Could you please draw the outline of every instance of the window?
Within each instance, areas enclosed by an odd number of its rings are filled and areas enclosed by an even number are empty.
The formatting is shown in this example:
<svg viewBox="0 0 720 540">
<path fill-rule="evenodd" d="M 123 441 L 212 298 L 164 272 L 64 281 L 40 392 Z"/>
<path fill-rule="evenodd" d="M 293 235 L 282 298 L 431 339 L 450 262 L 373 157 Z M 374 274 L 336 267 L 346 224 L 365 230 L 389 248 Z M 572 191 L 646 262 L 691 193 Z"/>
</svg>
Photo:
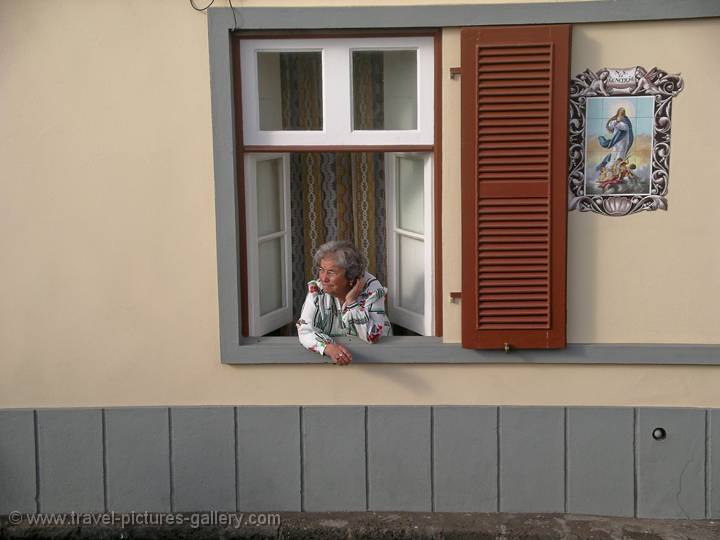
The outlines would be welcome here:
<svg viewBox="0 0 720 540">
<path fill-rule="evenodd" d="M 255 264 L 247 264 L 248 280 L 253 286 L 248 289 L 249 316 L 249 335 L 264 335 L 292 321 L 291 259 L 290 210 L 289 192 L 290 188 L 289 175 L 290 162 L 288 154 L 250 154 L 246 157 L 245 176 L 245 194 L 247 222 L 247 258 Z"/>
<path fill-rule="evenodd" d="M 248 146 L 389 146 L 432 145 L 434 141 L 434 60 L 432 35 L 411 37 L 299 39 L 239 39 L 239 46 L 242 94 L 244 144 Z"/>
<path fill-rule="evenodd" d="M 291 335 L 307 292 L 306 283 L 314 273 L 311 255 L 323 242 L 334 239 L 351 239 L 369 260 L 369 271 L 390 289 L 386 306 L 396 334 L 430 336 L 435 335 L 435 281 L 434 186 L 435 59 L 433 35 L 383 37 L 273 38 L 238 38 L 236 48 L 241 83 L 242 141 L 238 151 L 244 163 L 239 188 L 241 211 L 245 215 L 244 240 L 246 257 L 239 264 L 247 300 L 243 305 L 243 331 L 246 336 Z"/>
<path fill-rule="evenodd" d="M 238 260 L 245 257 L 245 216 L 239 213 L 237 176 L 242 173 L 245 152 L 263 152 L 263 148 L 247 148 L 242 137 L 242 125 L 237 123 L 234 112 L 243 110 L 233 90 L 242 87 L 238 70 L 233 70 L 237 23 L 230 8 L 213 8 L 208 9 L 213 146 L 218 267 L 220 357 L 223 363 L 320 363 L 321 358 L 298 354 L 297 342 L 291 338 L 244 338 L 241 330 L 248 318 L 242 311 L 247 291 L 242 288 Z M 711 347 L 623 346 L 583 344 L 571 344 L 565 352 L 530 350 L 513 355 L 470 349 L 432 337 L 406 339 L 400 337 L 387 339 L 374 346 L 359 346 L 353 350 L 356 362 L 423 363 L 584 363 L 692 364 L 707 363 L 717 352 Z M 318 35 L 317 28 L 368 29 L 376 36 L 384 33 L 377 26 L 393 27 L 393 33 L 418 34 L 409 28 L 433 24 L 446 26 L 449 44 L 455 40 L 454 29 L 469 25 L 499 25 L 508 23 L 507 8 L 497 5 L 405 6 L 319 8 L 253 8 L 245 10 L 241 21 L 246 37 L 251 32 L 277 33 L 279 28 L 295 28 Z M 561 75 L 552 77 L 552 96 L 561 96 L 568 88 L 561 72 L 568 69 L 569 39 L 557 41 L 547 33 L 521 36 L 523 30 L 548 30 L 547 21 L 602 22 L 602 17 L 578 1 L 568 5 L 549 3 L 513 14 L 514 23 L 534 25 L 530 27 L 512 26 L 503 29 L 520 43 L 552 44 L 552 70 Z M 433 152 L 433 166 L 435 245 L 440 245 L 438 200 L 440 195 L 439 124 L 440 79 L 446 79 L 461 64 L 461 82 L 477 60 L 473 46 L 463 48 L 465 59 L 444 65 L 440 61 L 440 32 L 435 32 L 435 138 L 431 148 L 402 148 L 397 151 Z M 564 234 L 563 225 L 556 225 L 558 199 L 565 199 L 566 186 L 556 184 L 557 172 L 564 169 L 566 146 L 552 141 L 562 139 L 566 112 L 562 105 L 552 105 L 551 135 L 545 153 L 551 164 L 551 180 L 548 184 L 550 235 Z M 476 206 L 470 208 L 464 240 L 466 265 L 463 281 L 463 307 L 475 303 L 468 316 L 470 333 L 477 329 L 478 271 L 477 245 L 479 220 Z M 467 210 L 480 184 L 473 175 L 477 166 L 476 143 L 481 136 L 479 130 L 469 138 L 463 137 L 461 144 L 464 154 L 473 158 L 462 165 L 471 172 L 464 175 L 463 205 L 451 206 L 450 211 Z M 545 328 L 542 337 L 548 336 L 552 327 L 563 326 L 564 302 L 557 303 L 555 294 L 565 289 L 561 285 L 550 285 L 548 297 L 551 304 L 550 328 Z M 550 281 L 564 278 L 562 245 L 548 249 Z M 645 7 L 626 17 L 620 16 L 616 20 L 640 20 L 652 16 L 652 7 Z M 473 122 L 472 114 L 478 106 L 477 102 L 461 114 L 465 122 Z M 448 302 L 436 285 L 434 292 L 436 307 Z M 698 14 L 680 10 L 669 18 L 682 19 Z M 436 276 L 441 266 L 440 248 L 434 252 Z M 491 342 L 492 347 L 503 349 L 502 337 Z M 497 36 L 489 36 L 488 44 L 503 41 Z M 459 148 L 446 148 L 449 160 Z M 463 103 L 472 104 L 474 99 L 465 95 Z M 455 297 L 450 286 L 443 294 Z M 469 30 L 491 29 L 487 26 L 477 26 Z M 436 328 L 442 324 L 442 317 L 436 317 Z M 713 16 L 708 7 L 703 16 Z M 453 261 L 460 253 L 449 253 Z M 474 92 L 472 85 L 463 93 Z M 521 297 L 510 301 L 532 300 Z M 449 182 L 456 182 L 457 178 L 445 178 Z M 357 30 L 342 30 L 346 34 Z"/>
<path fill-rule="evenodd" d="M 463 136 L 462 161 L 463 277 L 462 334 L 463 346 L 477 348 L 559 348 L 565 347 L 566 313 L 565 289 L 567 131 L 570 31 L 569 25 L 463 29 L 461 33 Z"/>
<path fill-rule="evenodd" d="M 386 196 L 388 259 L 388 289 L 394 293 L 387 297 L 388 309 L 392 316 L 392 321 L 421 335 L 433 335 L 433 310 L 426 310 L 426 304 L 432 305 L 433 291 L 433 270 L 432 183 L 432 161 L 429 155 L 400 153 L 386 154 Z"/>
<path fill-rule="evenodd" d="M 285 200 L 292 197 L 293 165 L 302 160 L 317 162 L 326 153 L 353 160 L 360 154 L 374 154 L 372 162 L 384 171 L 386 213 L 387 238 L 395 243 L 395 253 L 385 252 L 400 291 L 418 287 L 417 274 L 402 272 L 428 259 L 426 248 L 433 246 L 431 272 L 423 274 L 423 285 L 432 273 L 431 288 L 423 287 L 423 315 L 434 314 L 435 335 L 442 335 L 440 275 L 440 93 L 440 32 L 433 33 L 433 81 L 428 87 L 420 45 L 416 50 L 416 98 L 407 92 L 410 84 L 382 95 L 390 103 L 394 95 L 409 108 L 397 108 L 397 116 L 368 115 L 368 95 L 356 87 L 359 65 L 379 60 L 410 65 L 408 52 L 415 48 L 405 42 L 386 48 L 379 42 L 399 36 L 371 38 L 360 47 L 349 45 L 341 57 L 344 65 L 336 87 L 329 89 L 328 54 L 319 42 L 343 39 L 348 35 L 314 39 L 263 34 L 232 36 L 232 47 L 227 48 L 226 24 L 216 17 L 211 32 L 211 49 L 220 55 L 213 63 L 213 127 L 215 142 L 216 201 L 218 212 L 218 255 L 222 360 L 227 363 L 304 362 L 320 361 L 300 353 L 294 338 L 260 337 L 269 327 L 249 331 L 249 309 L 257 310 L 258 320 L 288 306 L 286 291 L 263 301 L 248 301 L 248 241 L 264 249 L 264 260 L 286 261 L 287 238 L 296 234 L 291 206 L 289 231 L 279 224 L 279 212 L 270 217 L 274 228 L 262 229 L 260 221 L 268 216 L 247 216 L 245 181 L 269 181 L 253 197 L 275 197 L 274 208 L 286 208 Z M 567 88 L 569 27 L 538 26 L 464 29 L 461 66 L 463 103 L 462 169 L 463 183 L 463 348 L 432 337 L 391 337 L 374 346 L 352 345 L 357 362 L 447 362 L 548 361 L 541 353 L 529 352 L 515 358 L 475 352 L 472 348 L 558 347 L 564 343 L 564 271 L 565 157 L 566 111 L 562 100 Z M 286 64 L 293 57 L 314 67 L 304 70 L 321 91 L 303 102 L 318 111 L 314 118 L 288 117 L 282 106 L 282 95 L 291 96 L 293 86 L 278 90 L 276 66 Z M 248 40 L 262 44 L 249 58 L 265 73 L 248 87 L 255 97 L 242 96 L 248 81 L 240 69 L 240 42 Z M 421 206 L 417 195 L 422 160 L 423 207 L 432 206 L 432 223 L 424 222 L 421 233 L 416 221 L 406 219 L 405 211 Z M 254 99 L 255 119 L 248 125 L 242 99 Z M 263 279 L 288 282 L 287 264 Z M 420 306 L 401 296 L 395 300 L 412 315 Z M 542 62 L 527 46 L 550 50 Z M 432 112 L 422 104 L 432 86 Z M 232 76 L 234 83 L 234 121 L 229 90 Z M 506 49 L 500 59 L 488 53 L 492 48 Z M 329 106 L 329 101 L 342 99 L 343 111 Z M 233 73 L 225 72 L 224 61 L 231 65 L 228 52 L 232 54 Z M 411 30 L 401 38 L 427 37 Z M 256 232 L 246 224 L 248 219 L 257 220 Z M 574 352 L 570 361 L 587 361 Z M 228 177 L 240 179 L 238 183 L 225 183 Z M 428 311 L 428 290 L 434 307 Z M 286 190 L 288 170 L 289 159 L 290 190 Z M 402 253 L 413 263 L 403 265 Z M 538 207 L 526 208 L 529 198 Z M 288 47 L 295 38 L 303 44 Z M 548 164 L 544 169 L 533 158 Z"/>
</svg>

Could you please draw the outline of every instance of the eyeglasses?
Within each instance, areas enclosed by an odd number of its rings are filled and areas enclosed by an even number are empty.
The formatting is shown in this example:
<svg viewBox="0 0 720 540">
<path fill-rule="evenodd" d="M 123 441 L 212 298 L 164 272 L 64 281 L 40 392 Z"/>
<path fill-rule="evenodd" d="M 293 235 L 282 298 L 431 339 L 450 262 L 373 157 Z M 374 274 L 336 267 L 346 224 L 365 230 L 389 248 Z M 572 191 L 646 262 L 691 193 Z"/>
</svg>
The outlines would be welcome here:
<svg viewBox="0 0 720 540">
<path fill-rule="evenodd" d="M 316 270 L 318 276 L 325 274 L 327 277 L 332 278 L 336 277 L 336 276 L 340 273 L 336 271 L 331 269 L 327 270 L 321 267 L 317 267 Z"/>
</svg>

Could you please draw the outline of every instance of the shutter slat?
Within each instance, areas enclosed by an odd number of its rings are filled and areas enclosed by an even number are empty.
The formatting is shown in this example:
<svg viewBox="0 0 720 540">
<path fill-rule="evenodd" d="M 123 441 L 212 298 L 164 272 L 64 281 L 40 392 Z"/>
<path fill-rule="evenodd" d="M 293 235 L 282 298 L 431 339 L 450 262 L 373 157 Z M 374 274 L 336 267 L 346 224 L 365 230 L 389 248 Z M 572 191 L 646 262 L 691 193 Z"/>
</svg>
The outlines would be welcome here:
<svg viewBox="0 0 720 540">
<path fill-rule="evenodd" d="M 547 162 L 547 148 L 537 145 L 534 149 L 532 146 L 526 145 L 522 147 L 511 147 L 507 145 L 486 145 L 484 149 L 479 153 L 480 159 L 483 159 L 483 154 L 486 153 L 493 156 L 500 163 L 507 163 L 507 157 L 516 157 L 519 159 L 525 156 L 529 156 L 533 157 L 537 156 L 542 157 L 545 162 Z"/>
<path fill-rule="evenodd" d="M 500 83 L 504 81 L 517 81 L 519 82 L 542 79 L 548 75 L 543 71 L 526 71 L 524 72 L 516 71 L 509 73 L 488 73 L 478 76 L 478 87 L 482 90 L 485 86 L 484 85 L 491 83 Z M 481 103 L 487 98 L 481 94 L 478 97 L 478 103 Z M 544 103 L 550 106 L 550 100 L 546 99 Z M 517 98 L 512 98 L 512 100 L 517 100 Z"/>
<path fill-rule="evenodd" d="M 483 149 L 479 153 L 490 151 L 488 150 L 495 150 L 497 155 L 505 155 L 509 156 L 514 155 L 535 155 L 536 151 L 540 155 L 547 155 L 548 146 L 540 142 L 526 141 L 499 141 L 497 142 L 489 142 L 483 145 Z"/>
<path fill-rule="evenodd" d="M 501 55 L 509 56 L 533 54 L 540 53 L 546 53 L 548 50 L 548 46 L 544 45 L 537 46 L 535 45 L 528 45 L 516 44 L 518 45 L 506 46 L 497 46 L 484 48 L 478 50 L 478 57 L 481 59 L 488 56 Z"/>
<path fill-rule="evenodd" d="M 478 73 L 487 75 L 492 74 L 496 74 L 500 77 L 509 73 L 516 72 L 521 72 L 526 74 L 531 71 L 534 71 L 538 76 L 542 74 L 549 78 L 550 73 L 550 69 L 546 62 L 542 61 L 532 62 L 514 64 L 507 64 L 498 66 L 497 63 L 491 63 L 489 64 L 481 63 L 478 69 Z"/>
<path fill-rule="evenodd" d="M 492 148 L 515 148 L 519 149 L 526 148 L 542 148 L 549 149 L 546 140 L 535 134 L 514 134 L 510 135 L 504 134 L 499 134 L 495 135 L 487 135 L 479 139 L 484 150 Z"/>
<path fill-rule="evenodd" d="M 541 236 L 547 236 L 547 230 L 543 228 L 509 228 L 505 229 L 484 227 L 482 231 L 479 232 L 480 237 L 489 239 L 496 238 L 494 239 L 505 237 L 516 237 L 531 239 L 526 237 Z"/>
<path fill-rule="evenodd" d="M 545 327 L 547 323 L 547 316 L 523 315 L 502 316 L 498 315 L 499 316 L 494 316 L 480 317 L 478 321 L 482 324 L 493 324 L 504 323 L 508 324 L 525 323 L 533 323 L 537 324 L 539 328 Z"/>
<path fill-rule="evenodd" d="M 482 96 L 498 96 L 515 95 L 524 97 L 527 96 L 550 96 L 550 91 L 549 87 L 539 86 L 529 86 L 525 88 L 502 88 L 484 89 L 482 92 Z"/>
<path fill-rule="evenodd" d="M 514 137 L 518 140 L 537 140 L 539 139 L 546 140 L 549 133 L 549 130 L 540 130 L 536 128 L 526 127 L 496 127 L 484 128 L 483 135 L 479 137 L 481 141 L 492 135 L 494 141 L 496 137 L 503 137 L 505 138 L 500 140 L 506 140 L 510 137 Z M 529 135 L 533 135 L 536 139 L 525 139 Z"/>
<path fill-rule="evenodd" d="M 539 110 L 535 111 L 525 110 L 515 110 L 515 111 L 506 108 L 506 111 L 488 111 L 483 113 L 480 117 L 482 122 L 491 120 L 506 119 L 525 119 L 529 120 L 535 118 L 547 118 L 547 110 Z"/>
<path fill-rule="evenodd" d="M 522 158 L 517 157 L 512 159 L 513 163 L 508 163 L 506 158 L 496 159 L 479 157 L 478 162 L 478 168 L 481 175 L 486 172 L 525 172 L 536 173 L 547 170 L 548 163 L 546 159 L 534 157 Z"/>
<path fill-rule="evenodd" d="M 520 254 L 539 253 L 546 253 L 547 249 L 547 242 L 544 238 L 543 241 L 539 241 L 530 243 L 520 243 L 511 245 L 503 244 L 488 244 L 483 241 L 479 243 L 478 250 L 482 252 L 487 251 L 487 256 L 491 256 L 496 253 L 505 256 L 505 251 L 510 251 L 514 254 L 516 253 Z"/>
<path fill-rule="evenodd" d="M 514 333 L 521 330 L 543 330 L 544 326 L 541 324 L 516 323 L 511 324 L 497 324 L 487 323 L 483 326 L 485 330 L 494 331 L 505 331 L 502 335 L 506 335 L 509 333 Z M 529 348 L 539 348 L 536 346 L 534 347 L 526 347 Z"/>
<path fill-rule="evenodd" d="M 481 281 L 488 280 L 496 280 L 503 279 L 514 280 L 537 279 L 541 279 L 545 280 L 548 276 L 548 272 L 522 272 L 514 273 L 504 272 L 500 273 L 494 272 L 486 272 L 481 270 L 479 274 Z"/>
<path fill-rule="evenodd" d="M 540 79 L 508 79 L 506 80 L 489 80 L 486 82 L 479 84 L 481 101 L 482 104 L 482 98 L 485 94 L 485 89 L 504 88 L 540 88 L 544 89 L 549 88 L 550 85 Z"/>
<path fill-rule="evenodd" d="M 540 308 L 544 309 L 547 308 L 547 300 L 544 296 L 539 301 L 528 301 L 524 300 L 520 301 L 505 300 L 497 301 L 481 301 L 479 305 L 491 308 L 501 306 L 506 307 L 529 308 Z"/>
<path fill-rule="evenodd" d="M 547 287 L 518 286 L 514 286 L 510 288 L 506 287 L 485 287 L 481 290 L 481 294 L 509 294 L 522 293 L 543 294 L 547 299 Z"/>
<path fill-rule="evenodd" d="M 493 104 L 512 104 L 516 105 L 529 104 L 539 104 L 550 105 L 550 101 L 549 97 L 539 96 L 529 96 L 521 97 L 500 95 L 498 96 L 478 96 L 478 104 L 480 107 Z"/>
<path fill-rule="evenodd" d="M 497 303 L 501 302 L 507 305 L 514 302 L 518 302 L 524 304 L 534 304 L 536 300 L 537 304 L 547 305 L 548 297 L 539 293 L 537 294 L 525 293 L 523 294 L 485 294 L 481 295 L 479 301 L 482 303 Z"/>
<path fill-rule="evenodd" d="M 522 259 L 529 257 L 539 259 L 547 259 L 548 254 L 547 250 L 543 251 L 526 251 L 522 252 L 512 251 L 487 251 L 482 254 L 483 258 L 490 260 L 491 259 L 511 259 L 515 257 Z"/>
<path fill-rule="evenodd" d="M 522 283 L 518 283 L 518 280 L 502 279 L 497 280 L 493 279 L 484 279 L 480 278 L 480 288 L 489 287 L 510 286 L 514 286 L 518 285 L 530 287 L 543 287 L 547 285 L 547 280 L 543 279 L 526 279 L 522 280 Z M 482 309 L 481 311 L 481 317 L 482 315 Z"/>
<path fill-rule="evenodd" d="M 485 232 L 492 233 L 494 229 L 499 229 L 505 231 L 517 230 L 524 231 L 529 231 L 544 230 L 547 226 L 547 221 L 525 221 L 521 222 L 505 221 L 489 221 L 485 220 L 483 223 L 483 233 L 479 234 L 484 234 Z"/>
<path fill-rule="evenodd" d="M 544 316 L 548 314 L 547 304 L 544 309 L 515 308 L 503 309 L 484 308 L 484 314 L 488 319 L 492 318 L 492 322 L 500 322 L 499 318 L 508 317 L 518 318 L 523 317 L 537 317 L 538 322 L 542 321 Z"/>
<path fill-rule="evenodd" d="M 504 182 L 508 180 L 519 180 L 521 179 L 529 183 L 536 182 L 542 182 L 546 181 L 544 177 L 535 173 L 525 172 L 520 173 L 485 173 L 482 178 L 484 184 L 488 185 L 494 182 Z"/>
<path fill-rule="evenodd" d="M 524 64 L 534 64 L 545 65 L 548 60 L 548 55 L 547 51 L 537 51 L 541 54 L 529 55 L 531 54 L 519 55 L 508 55 L 500 53 L 482 55 L 480 58 L 483 65 L 501 64 L 502 65 L 526 63 Z"/>
<path fill-rule="evenodd" d="M 487 262 L 487 264 L 517 265 L 517 266 L 529 264 L 541 264 L 547 261 L 543 257 L 533 258 L 522 257 L 512 258 L 505 258 L 499 257 Z"/>
<path fill-rule="evenodd" d="M 569 25 L 462 29 L 463 191 L 463 345 L 478 348 L 501 348 L 506 342 L 512 347 L 561 347 L 565 343 L 564 265 L 565 229 L 565 177 L 567 138 L 567 100 L 569 52 Z"/>
<path fill-rule="evenodd" d="M 484 294 L 480 295 L 480 303 L 491 302 L 505 302 L 505 306 L 517 301 L 523 303 L 528 303 L 532 304 L 534 300 L 544 305 L 547 304 L 547 297 L 543 294 L 532 294 L 528 293 L 522 294 L 512 294 L 510 293 L 506 294 Z"/>
<path fill-rule="evenodd" d="M 489 198 L 478 202 L 478 206 L 481 208 L 485 208 L 495 206 L 500 206 L 505 207 L 510 205 L 541 206 L 545 204 L 543 201 L 539 201 L 535 198 L 527 198 L 514 197 L 512 198 Z"/>
<path fill-rule="evenodd" d="M 538 219 L 547 214 L 547 209 L 540 206 L 529 206 L 525 207 L 519 206 L 487 206 L 479 208 L 479 213 L 483 217 L 491 218 L 492 217 L 497 217 L 500 219 L 505 219 L 512 220 L 524 218 L 529 219 Z M 526 214 L 532 214 L 533 213 L 542 214 L 539 216 L 531 216 Z M 495 214 L 505 214 L 501 216 L 492 216 Z"/>
<path fill-rule="evenodd" d="M 515 272 L 519 271 L 534 272 L 546 272 L 549 268 L 545 265 L 527 265 L 529 264 L 521 265 L 510 265 L 504 264 L 502 265 L 488 264 L 483 265 L 483 270 L 488 272 L 492 271 L 497 272 Z"/>
<path fill-rule="evenodd" d="M 479 127 L 484 128 L 496 128 L 501 127 L 505 129 L 510 129 L 516 127 L 524 127 L 533 126 L 537 129 L 533 130 L 537 132 L 538 128 L 547 127 L 550 121 L 546 118 L 523 118 L 505 119 L 483 118 L 479 118 Z"/>
<path fill-rule="evenodd" d="M 543 233 L 539 233 L 533 236 L 524 236 L 502 235 L 490 235 L 480 234 L 481 241 L 483 244 L 504 243 L 519 243 L 523 242 L 525 243 L 540 242 L 538 241 L 546 242 L 547 236 L 547 232 Z"/>
<path fill-rule="evenodd" d="M 511 104 L 510 103 L 491 103 L 480 106 L 480 117 L 506 117 L 501 115 L 510 114 L 515 116 L 526 115 L 535 115 L 542 114 L 546 116 L 548 111 L 547 105 L 543 103 Z"/>
<path fill-rule="evenodd" d="M 531 221 L 534 223 L 546 216 L 542 214 L 534 215 L 530 215 L 518 213 L 512 214 L 484 214 L 480 216 L 479 223 L 494 221 L 500 221 L 504 223 L 503 227 L 509 226 L 508 223 L 517 223 L 518 226 L 523 225 L 525 221 Z M 511 221 L 504 221 L 506 220 L 513 220 Z"/>
</svg>

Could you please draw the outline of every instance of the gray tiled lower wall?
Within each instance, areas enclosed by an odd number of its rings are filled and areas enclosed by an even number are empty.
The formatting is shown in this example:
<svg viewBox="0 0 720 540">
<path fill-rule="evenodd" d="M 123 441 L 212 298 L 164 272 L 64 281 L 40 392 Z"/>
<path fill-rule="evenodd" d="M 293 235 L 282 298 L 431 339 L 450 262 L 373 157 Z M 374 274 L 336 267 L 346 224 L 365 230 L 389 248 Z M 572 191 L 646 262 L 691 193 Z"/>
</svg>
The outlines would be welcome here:
<svg viewBox="0 0 720 540">
<path fill-rule="evenodd" d="M 720 439 L 720 414 L 716 410 L 673 408 L 427 406 L 340 406 L 214 407 L 0 410 L 0 515 L 12 512 L 185 511 L 221 510 L 236 511 L 361 511 L 366 510 L 555 512 L 665 518 L 720 518 Z"/>
</svg>

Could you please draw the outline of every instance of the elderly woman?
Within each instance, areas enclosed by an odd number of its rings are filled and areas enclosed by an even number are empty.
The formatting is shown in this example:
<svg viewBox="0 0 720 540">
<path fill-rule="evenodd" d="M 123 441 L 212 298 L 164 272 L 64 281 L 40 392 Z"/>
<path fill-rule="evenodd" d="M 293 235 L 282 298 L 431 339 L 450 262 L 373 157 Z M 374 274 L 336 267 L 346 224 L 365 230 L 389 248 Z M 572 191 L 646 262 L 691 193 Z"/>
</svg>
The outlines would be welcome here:
<svg viewBox="0 0 720 540">
<path fill-rule="evenodd" d="M 309 350 L 327 356 L 336 364 L 347 365 L 352 359 L 352 354 L 346 347 L 334 341 L 333 336 L 356 336 L 369 343 L 375 343 L 384 335 L 391 335 L 391 325 L 385 313 L 384 299 L 386 291 L 375 277 L 365 271 L 367 263 L 365 258 L 349 241 L 330 241 L 319 247 L 313 259 L 319 278 L 308 283 L 308 293 L 297 325 L 300 343 Z"/>
</svg>

